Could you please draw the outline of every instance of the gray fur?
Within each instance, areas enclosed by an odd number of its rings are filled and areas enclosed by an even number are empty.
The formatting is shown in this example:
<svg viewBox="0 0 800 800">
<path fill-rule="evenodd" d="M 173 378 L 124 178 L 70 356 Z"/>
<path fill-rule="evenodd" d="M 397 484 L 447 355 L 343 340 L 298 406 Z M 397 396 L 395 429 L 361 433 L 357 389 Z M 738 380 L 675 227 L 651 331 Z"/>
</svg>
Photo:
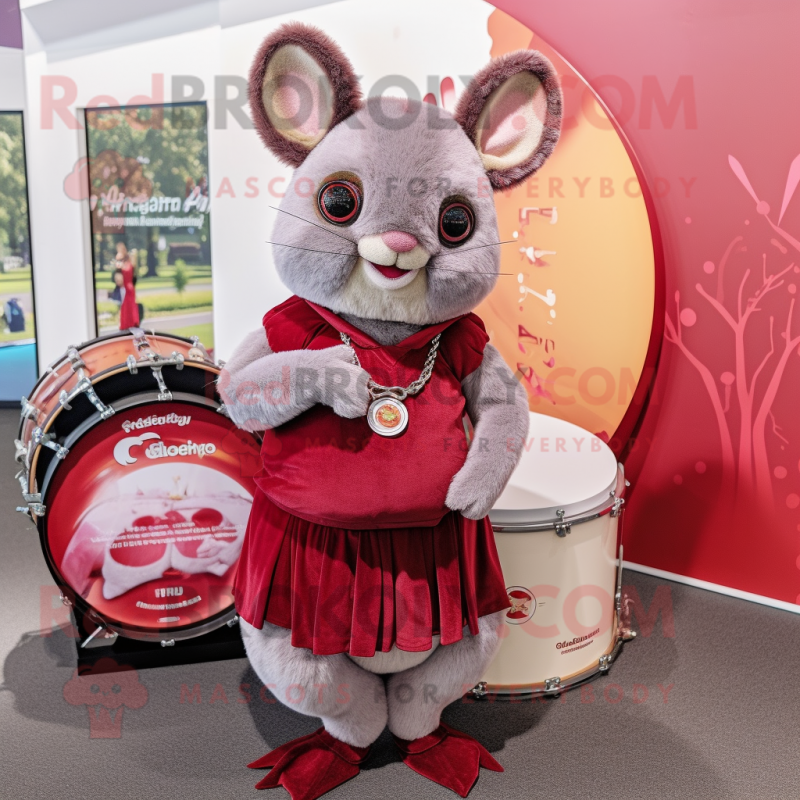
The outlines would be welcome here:
<svg viewBox="0 0 800 800">
<path fill-rule="evenodd" d="M 474 436 L 464 465 L 454 477 L 447 494 L 446 503 L 449 508 L 459 511 L 468 519 L 481 519 L 487 515 L 494 505 L 519 461 L 529 426 L 529 413 L 526 393 L 497 350 L 491 344 L 487 344 L 481 366 L 462 382 L 467 411 L 474 427 Z"/>
<path fill-rule="evenodd" d="M 268 355 L 272 352 L 269 348 L 264 328 L 260 328 L 248 334 L 235 350 L 233 355 L 224 365 L 223 374 L 226 370 L 229 374 L 234 374 L 243 368 L 264 356 Z"/>
<path fill-rule="evenodd" d="M 458 642 L 437 648 L 429 658 L 420 665 L 391 676 L 387 684 L 389 730 L 401 739 L 413 740 L 429 734 L 438 727 L 442 710 L 478 683 L 497 652 L 501 642 L 499 633 L 505 612 L 501 611 L 479 619 L 479 633 L 471 637 L 466 630 L 464 638 Z"/>
<path fill-rule="evenodd" d="M 383 345 L 394 345 L 402 341 L 420 330 L 424 326 L 408 323 L 361 318 L 347 314 L 341 314 L 342 318 L 369 336 L 375 341 Z"/>
<path fill-rule="evenodd" d="M 344 654 L 329 656 L 317 656 L 305 649 L 291 646 L 291 631 L 265 622 L 262 629 L 257 629 L 240 619 L 243 640 L 251 665 L 260 679 L 281 703 L 302 714 L 321 718 L 326 730 L 337 739 L 356 747 L 366 747 L 376 740 L 386 726 L 388 713 L 384 683 L 380 677 L 360 668 Z"/>
<path fill-rule="evenodd" d="M 353 661 L 364 669 L 376 674 L 385 674 L 396 673 L 418 665 L 428 658 L 440 643 L 440 635 L 432 635 L 432 650 L 420 652 L 405 651 L 398 649 L 396 645 L 386 652 L 377 651 L 374 656 L 365 657 L 349 656 Z"/>
<path fill-rule="evenodd" d="M 341 314 L 427 325 L 470 312 L 494 287 L 499 269 L 500 248 L 492 245 L 499 241 L 493 197 L 483 165 L 473 144 L 447 111 L 429 104 L 408 100 L 407 127 L 389 126 L 380 119 L 403 114 L 404 101 L 392 97 L 370 98 L 361 110 L 329 132 L 294 174 L 280 206 L 287 214 L 278 214 L 272 239 L 276 242 L 307 249 L 299 250 L 278 246 L 273 248 L 275 263 L 282 281 L 296 294 Z M 414 235 L 431 257 L 422 274 L 408 287 L 391 292 L 349 281 L 357 263 L 357 242 L 361 237 L 397 229 Z M 364 187 L 363 211 L 353 224 L 343 228 L 326 222 L 316 210 L 316 191 L 330 175 L 346 172 L 356 175 Z M 443 200 L 456 195 L 469 201 L 475 213 L 475 232 L 463 246 L 449 249 L 440 243 L 438 235 L 439 210 Z"/>
<path fill-rule="evenodd" d="M 499 235 L 493 197 L 483 162 L 471 139 L 447 111 L 429 104 L 377 96 L 337 125 L 301 160 L 282 201 L 273 232 L 275 266 L 282 280 L 296 295 L 330 309 L 383 345 L 396 344 L 423 327 L 471 312 L 494 288 L 500 267 Z M 317 656 L 291 646 L 291 632 L 265 623 L 261 631 L 242 621 L 243 638 L 253 667 L 265 683 L 274 685 L 275 697 L 301 713 L 320 716 L 331 735 L 353 746 L 366 746 L 376 739 L 387 722 L 395 735 L 412 741 L 436 729 L 442 709 L 478 682 L 497 650 L 502 612 L 479 619 L 479 634 L 417 655 L 395 650 L 371 659 L 350 659 L 347 655 Z M 262 331 L 247 337 L 220 376 L 219 390 L 234 422 L 252 430 L 278 427 L 319 402 L 328 405 L 342 417 L 364 416 L 368 406 L 367 373 L 353 363 L 353 352 L 343 345 L 319 351 L 271 353 Z M 487 345 L 481 367 L 462 383 L 467 411 L 475 427 L 475 438 L 464 465 L 453 479 L 445 502 L 468 518 L 481 519 L 490 511 L 517 463 L 528 428 L 527 395 L 495 348 Z M 412 280 L 392 286 L 379 281 L 358 248 L 393 230 L 414 235 L 420 263 L 397 267 L 417 269 Z M 332 178 L 348 180 L 364 187 L 360 214 L 350 225 L 337 226 L 324 219 L 316 206 L 319 188 Z M 450 249 L 439 240 L 439 215 L 444 201 L 454 199 L 471 205 L 476 223 L 470 239 Z M 335 691 L 319 699 L 317 687 L 347 685 L 349 701 L 337 704 Z M 287 702 L 285 693 L 295 684 L 306 688 L 302 702 Z M 530 160 L 516 170 L 512 179 L 520 181 L 541 164 Z M 477 91 L 470 101 L 468 112 L 479 114 L 487 96 Z M 266 130 L 269 147 L 281 149 L 272 139 L 272 129 Z M 393 671 L 385 686 L 378 674 Z"/>
<path fill-rule="evenodd" d="M 318 403 L 330 406 L 338 416 L 356 418 L 365 415 L 370 401 L 367 389 L 368 373 L 354 363 L 353 350 L 344 344 L 320 350 L 307 350 L 272 353 L 263 334 L 264 344 L 255 349 L 253 342 L 255 335 L 250 334 L 221 372 L 218 382 L 219 393 L 225 403 L 230 418 L 239 426 L 252 431 L 276 428 Z M 246 358 L 255 354 L 261 354 L 251 361 Z"/>
</svg>

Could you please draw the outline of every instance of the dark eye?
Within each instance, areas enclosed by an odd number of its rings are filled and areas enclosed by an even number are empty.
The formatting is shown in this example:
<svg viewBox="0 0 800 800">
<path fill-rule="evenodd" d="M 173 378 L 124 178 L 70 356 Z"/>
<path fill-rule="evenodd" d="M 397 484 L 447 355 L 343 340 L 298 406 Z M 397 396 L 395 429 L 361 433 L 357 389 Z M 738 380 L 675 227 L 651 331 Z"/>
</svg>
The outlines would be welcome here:
<svg viewBox="0 0 800 800">
<path fill-rule="evenodd" d="M 318 204 L 320 212 L 329 221 L 335 224 L 344 225 L 352 223 L 357 217 L 361 208 L 361 190 L 356 184 L 342 180 L 337 180 L 325 184 L 320 190 L 318 196 Z"/>
<path fill-rule="evenodd" d="M 463 202 L 450 202 L 445 205 L 440 213 L 439 228 L 439 238 L 443 245 L 453 247 L 459 245 L 468 239 L 474 228 L 474 215 L 472 209 Z"/>
</svg>

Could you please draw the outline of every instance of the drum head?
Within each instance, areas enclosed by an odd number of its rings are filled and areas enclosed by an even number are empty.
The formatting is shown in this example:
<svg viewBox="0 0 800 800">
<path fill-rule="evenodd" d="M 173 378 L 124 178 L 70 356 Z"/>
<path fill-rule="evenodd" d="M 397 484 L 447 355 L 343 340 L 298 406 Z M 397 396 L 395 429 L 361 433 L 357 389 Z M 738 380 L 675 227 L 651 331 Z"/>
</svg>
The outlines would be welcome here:
<svg viewBox="0 0 800 800">
<path fill-rule="evenodd" d="M 254 493 L 253 475 L 260 463 L 256 438 L 239 430 L 205 401 L 155 402 L 152 394 L 132 398 L 126 407 L 105 421 L 88 422 L 71 443 L 69 457 L 49 472 L 45 488 L 46 515 L 39 519 L 43 550 L 57 582 L 71 590 L 76 603 L 126 637 L 153 640 L 186 638 L 211 630 L 233 615 L 232 584 Z"/>
<path fill-rule="evenodd" d="M 591 511 L 607 501 L 616 484 L 618 465 L 613 452 L 601 439 L 573 424 L 557 418 L 531 412 L 529 432 L 520 462 L 489 516 L 495 525 L 518 525 L 558 521 L 556 511 L 563 508 L 566 519 Z"/>
</svg>

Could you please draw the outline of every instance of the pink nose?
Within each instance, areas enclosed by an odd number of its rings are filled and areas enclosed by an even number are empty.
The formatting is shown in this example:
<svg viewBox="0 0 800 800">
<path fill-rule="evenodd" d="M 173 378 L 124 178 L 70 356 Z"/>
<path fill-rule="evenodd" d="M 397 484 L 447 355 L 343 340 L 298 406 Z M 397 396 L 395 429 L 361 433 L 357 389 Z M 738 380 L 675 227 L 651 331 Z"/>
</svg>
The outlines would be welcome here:
<svg viewBox="0 0 800 800">
<path fill-rule="evenodd" d="M 418 244 L 418 240 L 412 235 L 408 233 L 400 231 L 389 231 L 381 234 L 382 240 L 389 248 L 398 253 L 410 252 Z"/>
</svg>

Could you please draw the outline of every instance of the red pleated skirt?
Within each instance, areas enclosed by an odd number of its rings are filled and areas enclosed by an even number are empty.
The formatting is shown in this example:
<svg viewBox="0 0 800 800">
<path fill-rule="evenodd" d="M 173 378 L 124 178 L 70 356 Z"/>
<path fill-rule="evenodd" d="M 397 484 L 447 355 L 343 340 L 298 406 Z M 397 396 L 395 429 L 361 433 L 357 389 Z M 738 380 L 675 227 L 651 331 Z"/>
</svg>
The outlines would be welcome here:
<svg viewBox="0 0 800 800">
<path fill-rule="evenodd" d="M 435 526 L 374 530 L 349 530 L 310 523 L 274 505 L 264 493 L 257 489 L 235 579 L 234 594 L 238 615 L 259 629 L 265 621 L 292 630 L 292 645 L 323 655 L 342 653 L 366 657 L 393 648 L 416 652 L 431 649 L 433 634 L 439 634 L 444 645 L 461 640 L 466 625 L 473 635 L 478 632 L 478 618 L 510 607 L 489 519 L 473 521 L 451 511 Z"/>
</svg>

